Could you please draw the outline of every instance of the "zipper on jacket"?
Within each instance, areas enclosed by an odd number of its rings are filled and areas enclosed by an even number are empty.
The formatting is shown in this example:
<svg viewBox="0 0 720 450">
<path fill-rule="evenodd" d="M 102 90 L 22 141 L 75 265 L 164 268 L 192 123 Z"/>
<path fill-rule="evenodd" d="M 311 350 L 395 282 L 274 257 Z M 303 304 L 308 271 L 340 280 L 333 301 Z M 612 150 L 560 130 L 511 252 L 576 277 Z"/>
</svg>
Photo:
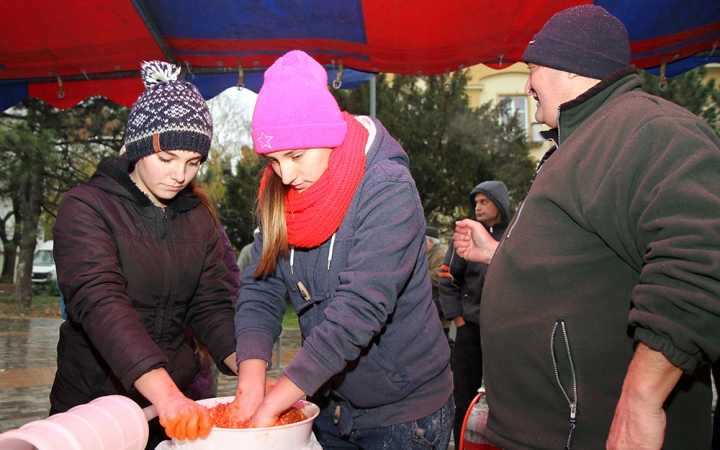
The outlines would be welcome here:
<svg viewBox="0 0 720 450">
<path fill-rule="evenodd" d="M 517 211 L 513 222 L 509 229 L 507 234 L 506 239 L 509 239 L 514 228 L 517 223 L 518 222 L 524 206 L 525 200 L 535 180 L 543 165 L 549 158 L 554 152 L 557 148 L 557 144 L 555 142 L 555 146 L 548 150 L 543 157 L 540 162 L 529 184 L 523 194 L 521 200 L 520 206 Z"/>
<path fill-rule="evenodd" d="M 166 208 L 164 207 L 161 208 L 162 213 L 162 217 L 163 219 L 167 219 Z"/>
<path fill-rule="evenodd" d="M 565 321 L 559 318 L 554 325 L 551 338 L 551 352 L 555 375 L 559 386 L 570 408 L 570 423 L 567 441 L 566 440 L 565 450 L 570 450 L 572 445 L 573 438 L 576 425 L 577 407 L 578 403 L 577 394 L 577 379 L 571 352 L 570 351 L 569 341 Z M 561 329 L 568 358 L 572 379 L 572 399 L 571 399 L 560 378 L 557 355 L 555 351 L 555 338 L 558 327 Z"/>
</svg>

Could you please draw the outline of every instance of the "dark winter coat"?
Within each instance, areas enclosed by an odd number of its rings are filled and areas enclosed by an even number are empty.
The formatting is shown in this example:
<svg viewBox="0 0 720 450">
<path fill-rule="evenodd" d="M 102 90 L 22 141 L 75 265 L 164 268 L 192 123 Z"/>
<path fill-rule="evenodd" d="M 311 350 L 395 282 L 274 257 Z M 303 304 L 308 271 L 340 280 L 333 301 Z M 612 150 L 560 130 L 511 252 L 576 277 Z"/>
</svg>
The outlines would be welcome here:
<svg viewBox="0 0 720 450">
<path fill-rule="evenodd" d="M 461 317 L 466 321 L 478 326 L 480 321 L 480 305 L 483 287 L 488 266 L 487 264 L 467 261 L 456 255 L 452 241 L 443 261 L 443 270 L 440 276 L 440 298 L 446 319 Z M 485 194 L 494 204 L 501 215 L 501 221 L 492 227 L 484 226 L 493 237 L 498 240 L 502 237 L 510 221 L 509 198 L 507 188 L 501 181 L 492 180 L 479 183 L 469 194 L 470 203 L 474 211 L 475 205 L 475 196 L 479 193 Z"/>
<path fill-rule="evenodd" d="M 262 233 L 257 235 L 253 247 L 253 262 L 243 273 L 236 318 L 238 360 L 257 358 L 270 362 L 273 343 L 280 333 L 287 295 L 297 312 L 304 341 L 302 348 L 283 372 L 303 391 L 315 395 L 332 416 L 340 405 L 339 430 L 346 435 L 353 429 L 375 428 L 422 418 L 442 407 L 452 393 L 452 379 L 449 364 L 450 350 L 431 296 L 431 283 L 427 266 L 424 211 L 408 166 L 407 154 L 378 121 L 373 120 L 374 139 L 366 154 L 365 172 L 335 237 L 312 249 L 295 249 L 291 258 L 280 258 L 275 275 L 256 280 L 253 276 L 261 256 Z M 310 298 L 304 298 L 298 286 L 299 281 L 305 286 Z"/>
<path fill-rule="evenodd" d="M 484 435 L 497 445 L 507 449 L 557 449 L 565 446 L 571 431 L 571 410 L 576 410 L 572 449 L 604 448 L 623 383 L 638 340 L 663 353 L 669 361 L 687 372 L 666 402 L 667 423 L 664 449 L 709 449 L 712 396 L 708 364 L 720 356 L 720 140 L 709 126 L 688 111 L 642 91 L 640 79 L 632 68 L 608 78 L 573 101 L 560 105 L 556 150 L 540 168 L 529 191 L 492 260 L 483 292 L 481 331 L 487 393 L 490 415 Z"/>
<path fill-rule="evenodd" d="M 50 398 L 53 407 L 58 413 L 101 396 L 115 394 L 130 396 L 143 406 L 150 404 L 132 386 L 141 375 L 155 368 L 165 368 L 181 390 L 185 391 L 200 367 L 186 336 L 189 323 L 224 373 L 233 373 L 221 362 L 235 350 L 233 312 L 223 259 L 222 243 L 213 220 L 198 198 L 183 191 L 165 208 L 157 208 L 132 182 L 126 168 L 126 158 L 116 160 L 104 159 L 89 182 L 66 193 L 60 205 L 54 229 L 54 253 L 60 287 L 66 300 L 69 319 L 61 325 L 58 347 L 58 367 Z"/>
</svg>

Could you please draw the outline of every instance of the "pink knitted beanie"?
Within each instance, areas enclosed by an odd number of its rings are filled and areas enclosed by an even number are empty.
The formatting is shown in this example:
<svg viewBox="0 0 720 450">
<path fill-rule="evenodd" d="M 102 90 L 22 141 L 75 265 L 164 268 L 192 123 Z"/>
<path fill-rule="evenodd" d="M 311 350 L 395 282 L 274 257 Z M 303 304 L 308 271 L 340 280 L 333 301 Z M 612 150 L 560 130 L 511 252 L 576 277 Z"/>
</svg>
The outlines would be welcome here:
<svg viewBox="0 0 720 450">
<path fill-rule="evenodd" d="M 263 85 L 259 93 L 252 118 L 252 136 L 256 153 L 263 154 L 284 150 L 315 148 L 334 148 L 343 144 L 347 131 L 347 125 L 342 116 L 337 102 L 328 90 L 326 70 L 316 61 L 303 51 L 293 50 L 282 56 L 265 72 Z"/>
</svg>

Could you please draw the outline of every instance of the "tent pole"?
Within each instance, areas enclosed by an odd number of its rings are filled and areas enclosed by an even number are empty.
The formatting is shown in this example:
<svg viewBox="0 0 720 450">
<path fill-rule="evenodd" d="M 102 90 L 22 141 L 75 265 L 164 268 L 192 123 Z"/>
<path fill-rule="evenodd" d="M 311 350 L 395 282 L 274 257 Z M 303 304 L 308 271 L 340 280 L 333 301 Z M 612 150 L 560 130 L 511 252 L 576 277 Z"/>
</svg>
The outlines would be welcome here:
<svg viewBox="0 0 720 450">
<path fill-rule="evenodd" d="M 376 117 L 376 78 L 374 75 L 370 80 L 370 116 L 372 117 Z"/>
<path fill-rule="evenodd" d="M 177 65 L 179 65 L 171 50 L 149 13 L 147 6 L 143 0 L 132 0 L 133 3 L 142 19 L 145 23 L 158 46 L 163 53 L 168 62 Z"/>
</svg>

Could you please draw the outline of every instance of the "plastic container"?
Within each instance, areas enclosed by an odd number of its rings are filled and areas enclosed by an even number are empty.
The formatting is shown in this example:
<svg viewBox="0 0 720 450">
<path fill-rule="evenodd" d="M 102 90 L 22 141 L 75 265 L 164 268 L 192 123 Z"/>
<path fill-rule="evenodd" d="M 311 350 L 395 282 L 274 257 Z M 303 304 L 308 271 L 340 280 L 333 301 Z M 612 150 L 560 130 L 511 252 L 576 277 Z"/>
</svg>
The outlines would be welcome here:
<svg viewBox="0 0 720 450">
<path fill-rule="evenodd" d="M 484 395 L 484 391 L 480 391 L 471 403 L 464 420 L 459 450 L 503 450 L 498 447 L 491 444 L 482 434 L 487 422 L 489 409 Z"/>
<path fill-rule="evenodd" d="M 6 450 L 143 450 L 148 440 L 148 425 L 145 413 L 135 402 L 124 396 L 113 395 L 98 398 L 87 404 L 77 406 L 64 413 L 56 414 L 45 419 L 31 422 L 17 429 L 0 434 L 0 448 Z"/>
<path fill-rule="evenodd" d="M 303 400 L 296 402 L 295 407 L 302 410 L 308 419 L 292 424 L 262 428 L 231 429 L 213 427 L 209 435 L 205 438 L 198 439 L 194 441 L 173 439 L 171 444 L 165 448 L 188 450 L 233 450 L 242 449 L 265 450 L 313 450 L 319 447 L 316 442 L 311 441 L 312 423 L 320 411 L 315 404 Z M 209 408 L 219 403 L 228 403 L 232 401 L 234 396 L 201 400 L 197 402 Z"/>
</svg>

